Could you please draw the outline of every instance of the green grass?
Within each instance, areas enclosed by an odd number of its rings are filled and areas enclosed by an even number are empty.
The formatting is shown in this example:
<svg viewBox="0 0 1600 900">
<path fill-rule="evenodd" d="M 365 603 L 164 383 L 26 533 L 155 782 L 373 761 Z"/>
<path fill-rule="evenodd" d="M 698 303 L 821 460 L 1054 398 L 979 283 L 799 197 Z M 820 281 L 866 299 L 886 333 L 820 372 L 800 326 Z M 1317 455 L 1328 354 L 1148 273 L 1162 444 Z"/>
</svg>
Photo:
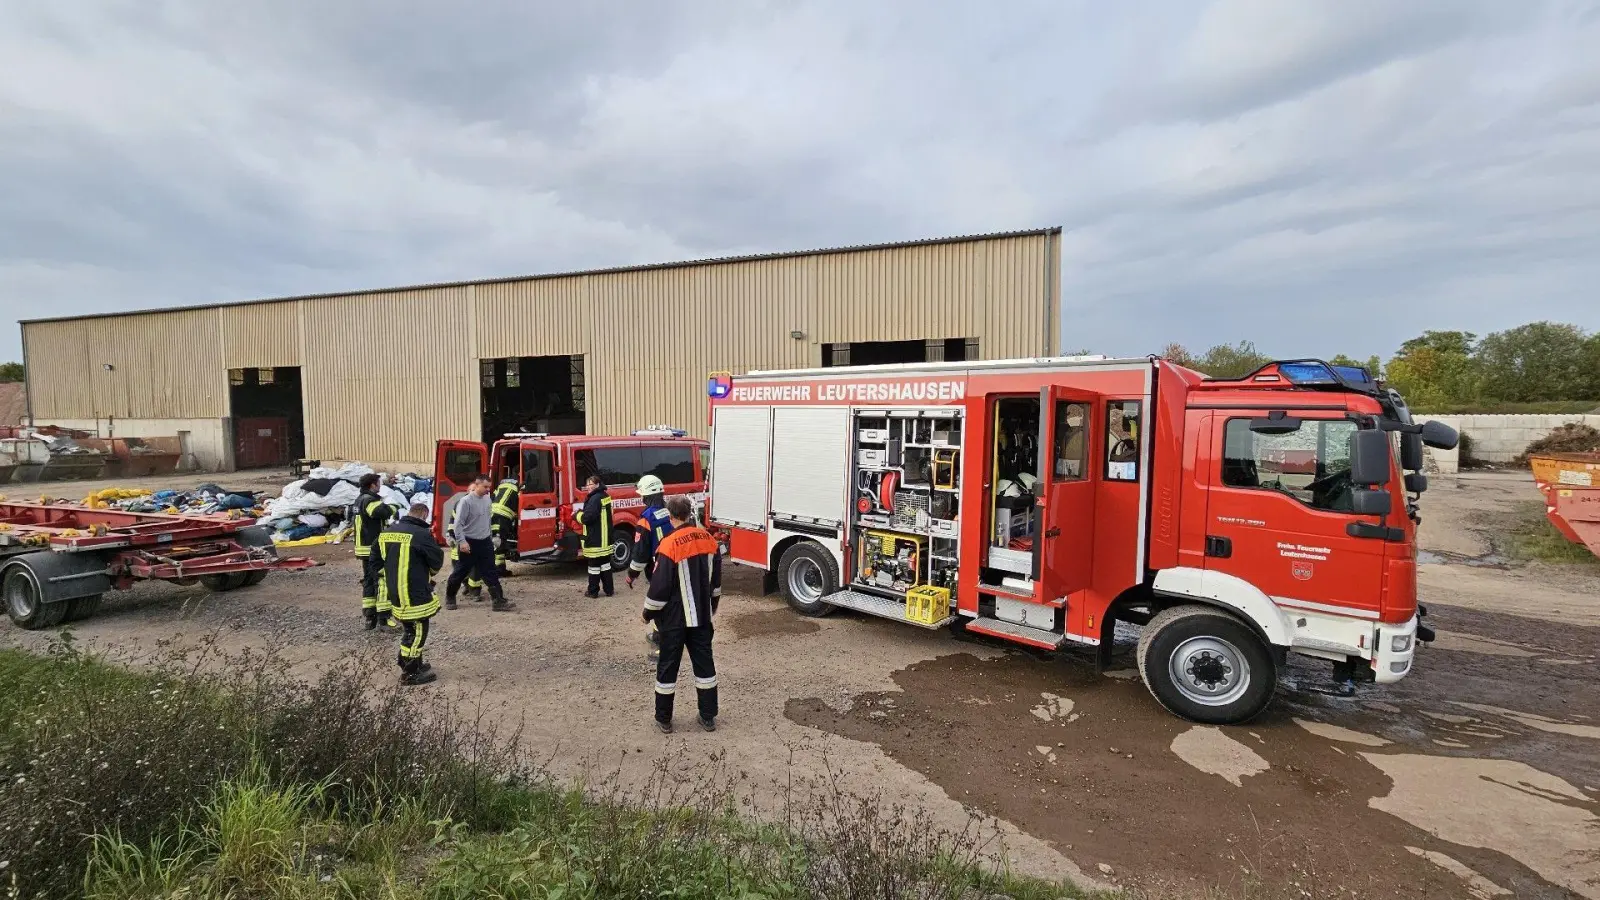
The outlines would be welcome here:
<svg viewBox="0 0 1600 900">
<path fill-rule="evenodd" d="M 991 866 L 992 837 L 975 828 L 954 832 L 935 827 L 926 813 L 844 790 L 829 776 L 803 786 L 771 822 L 759 820 L 731 777 L 714 764 L 687 775 L 662 762 L 646 786 L 558 784 L 525 767 L 516 734 L 496 734 L 441 692 L 433 698 L 376 689 L 357 669 L 336 667 L 320 683 L 297 684 L 270 659 L 207 657 L 145 662 L 151 674 L 135 674 L 78 652 L 68 638 L 45 657 L 0 650 L 0 737 L 0 809 L 29 811 L 0 820 L 0 897 L 177 900 L 265 898 L 269 900 L 477 900 L 653 898 L 961 900 L 998 894 L 1020 900 L 1056 900 L 1094 896 L 1072 885 L 1025 878 Z"/>
<path fill-rule="evenodd" d="M 1518 522 L 1509 533 L 1506 548 L 1510 557 L 1520 561 L 1535 561 L 1600 567 L 1600 561 L 1585 545 L 1569 541 L 1544 515 L 1544 507 L 1542 503 L 1528 506 L 1522 514 Z"/>
</svg>

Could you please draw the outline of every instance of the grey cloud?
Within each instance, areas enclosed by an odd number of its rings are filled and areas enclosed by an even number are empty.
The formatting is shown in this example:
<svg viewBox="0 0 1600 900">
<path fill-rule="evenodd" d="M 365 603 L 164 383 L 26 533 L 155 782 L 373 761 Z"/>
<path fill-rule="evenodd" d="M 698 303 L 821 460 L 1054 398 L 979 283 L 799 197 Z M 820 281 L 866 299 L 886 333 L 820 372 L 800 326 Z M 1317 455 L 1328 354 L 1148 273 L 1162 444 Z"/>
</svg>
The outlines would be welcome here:
<svg viewBox="0 0 1600 900">
<path fill-rule="evenodd" d="M 1127 354 L 1248 337 L 1282 354 L 1387 352 L 1424 327 L 1490 330 L 1542 315 L 1600 328 L 1600 305 L 1588 299 L 1600 273 L 1600 175 L 1591 164 L 1600 148 L 1600 22 L 1591 3 L 1220 0 L 1207 5 L 1029 1 L 997 7 L 903 2 L 474 3 L 459 10 L 419 0 L 299 4 L 104 1 L 48 5 L 0 4 L 0 305 L 18 317 L 316 292 L 1063 224 L 1066 345 Z"/>
</svg>

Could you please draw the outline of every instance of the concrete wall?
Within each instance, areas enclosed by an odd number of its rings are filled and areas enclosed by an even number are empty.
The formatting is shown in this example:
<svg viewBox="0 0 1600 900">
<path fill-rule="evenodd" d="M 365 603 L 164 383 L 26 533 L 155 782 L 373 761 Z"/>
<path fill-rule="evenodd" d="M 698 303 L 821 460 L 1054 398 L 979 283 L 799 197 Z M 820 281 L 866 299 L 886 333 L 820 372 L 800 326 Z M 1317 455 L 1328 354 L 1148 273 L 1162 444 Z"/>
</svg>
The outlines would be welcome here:
<svg viewBox="0 0 1600 900">
<path fill-rule="evenodd" d="M 163 419 L 80 419 L 45 417 L 41 416 L 33 423 L 40 426 L 50 425 L 93 433 L 99 437 L 185 437 L 185 451 L 192 456 L 194 466 L 202 471 L 217 472 L 231 469 L 232 456 L 226 419 L 217 418 Z"/>
<path fill-rule="evenodd" d="M 1416 416 L 1417 421 L 1436 420 L 1452 426 L 1471 439 L 1473 459 L 1498 464 L 1506 464 L 1525 451 L 1529 444 L 1567 423 L 1584 423 L 1600 429 L 1600 415 L 1567 414 L 1530 414 L 1526 415 L 1490 415 Z M 1426 450 L 1440 474 L 1452 474 L 1459 470 L 1460 456 L 1459 449 L 1450 451 Z"/>
</svg>

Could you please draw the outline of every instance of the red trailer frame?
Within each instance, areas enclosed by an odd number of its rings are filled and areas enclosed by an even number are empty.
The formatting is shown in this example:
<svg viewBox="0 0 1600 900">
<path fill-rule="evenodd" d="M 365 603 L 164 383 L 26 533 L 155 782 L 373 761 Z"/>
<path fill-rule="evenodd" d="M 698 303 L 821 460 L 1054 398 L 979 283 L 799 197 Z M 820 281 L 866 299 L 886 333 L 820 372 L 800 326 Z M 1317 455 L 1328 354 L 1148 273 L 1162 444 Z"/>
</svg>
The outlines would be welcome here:
<svg viewBox="0 0 1600 900">
<path fill-rule="evenodd" d="M 212 590 L 224 591 L 258 583 L 271 571 L 304 569 L 318 564 L 306 558 L 279 558 L 267 530 L 250 518 L 231 518 L 221 515 L 180 515 L 94 509 L 77 504 L 4 502 L 0 504 L 0 592 L 12 621 L 24 629 L 41 629 L 94 614 L 105 591 L 128 589 L 138 580 L 166 580 L 181 584 L 203 583 Z"/>
</svg>

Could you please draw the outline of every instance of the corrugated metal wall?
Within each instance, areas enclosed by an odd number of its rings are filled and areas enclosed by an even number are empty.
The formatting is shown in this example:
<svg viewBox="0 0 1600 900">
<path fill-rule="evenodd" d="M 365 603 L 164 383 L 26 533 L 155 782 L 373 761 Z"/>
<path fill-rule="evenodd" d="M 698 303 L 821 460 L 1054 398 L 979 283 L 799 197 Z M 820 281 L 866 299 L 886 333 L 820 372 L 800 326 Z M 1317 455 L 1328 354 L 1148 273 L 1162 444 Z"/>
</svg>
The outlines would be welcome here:
<svg viewBox="0 0 1600 900">
<path fill-rule="evenodd" d="M 436 437 L 476 438 L 480 427 L 478 359 L 571 354 L 585 356 L 588 431 L 615 434 L 658 422 L 679 425 L 701 435 L 706 431 L 705 377 L 709 371 L 816 367 L 823 343 L 977 337 L 984 359 L 1056 352 L 1057 235 L 1040 233 L 908 246 L 322 298 L 24 326 L 36 416 L 67 417 L 106 415 L 174 418 L 224 415 L 227 367 L 300 365 L 305 395 L 307 451 L 311 456 L 418 462 L 428 459 Z M 113 361 L 116 378 L 99 367 Z"/>
<path fill-rule="evenodd" d="M 302 364 L 300 328 L 300 301 L 226 306 L 218 309 L 226 368 L 277 367 L 294 367 Z"/>
</svg>

